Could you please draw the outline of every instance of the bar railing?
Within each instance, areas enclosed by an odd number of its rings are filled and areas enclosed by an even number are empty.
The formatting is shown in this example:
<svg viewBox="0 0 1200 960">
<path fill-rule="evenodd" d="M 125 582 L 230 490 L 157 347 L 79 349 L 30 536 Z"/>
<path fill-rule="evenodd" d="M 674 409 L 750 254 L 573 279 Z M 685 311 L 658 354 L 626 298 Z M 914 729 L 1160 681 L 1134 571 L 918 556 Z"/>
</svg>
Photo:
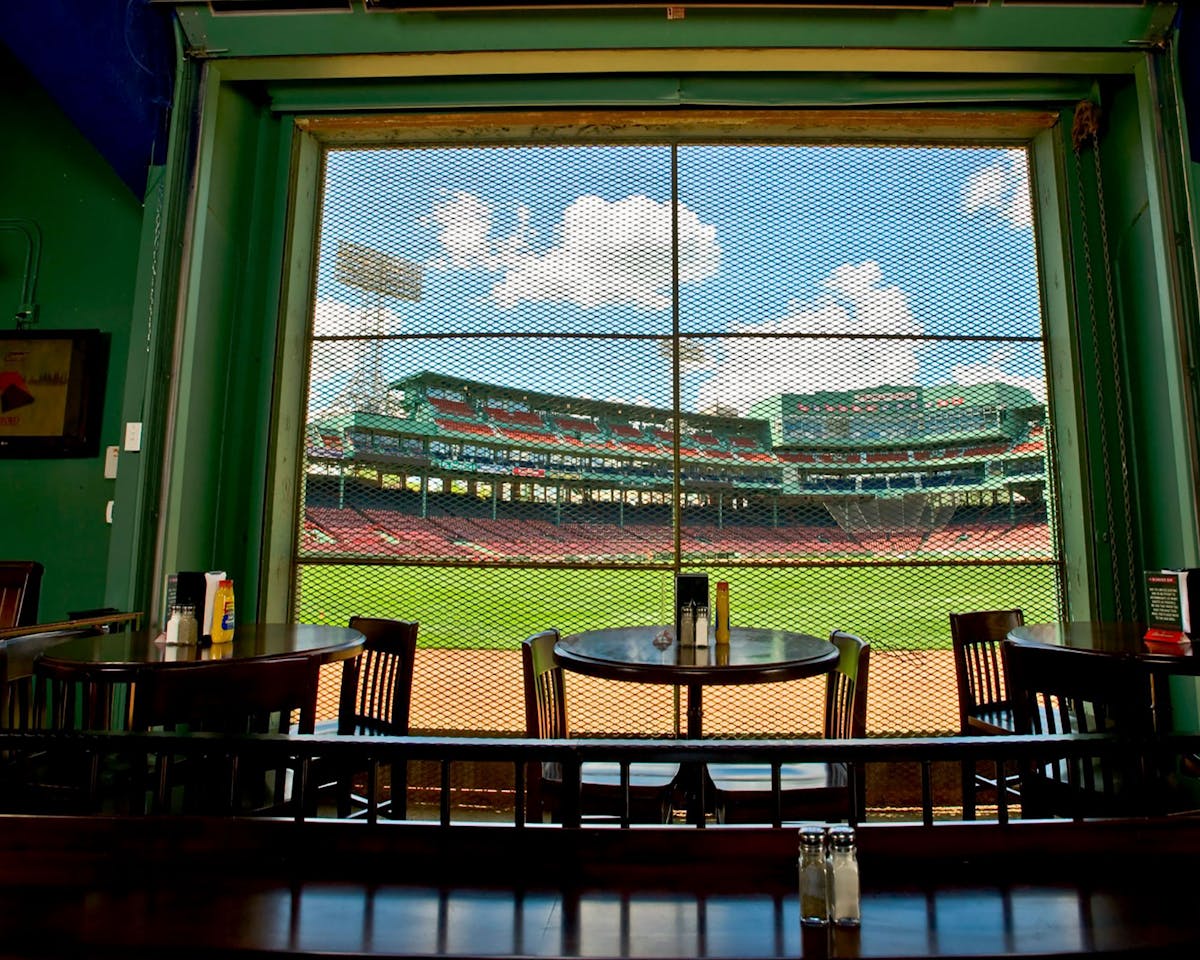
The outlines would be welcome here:
<svg viewBox="0 0 1200 960">
<path fill-rule="evenodd" d="M 920 823 L 934 824 L 933 767 L 938 764 L 987 763 L 998 771 L 1062 760 L 1137 757 L 1147 769 L 1158 772 L 1175 770 L 1177 758 L 1200 753 L 1200 734 L 1170 734 L 1146 741 L 1097 734 L 1042 736 L 906 738 L 843 740 L 682 740 L 458 738 L 184 734 L 155 732 L 74 732 L 70 731 L 0 731 L 0 811 L 7 811 L 41 769 L 56 764 L 77 774 L 71 785 L 79 812 L 104 812 L 113 770 L 142 772 L 167 762 L 221 758 L 227 761 L 232 791 L 240 777 L 286 767 L 290 785 L 288 815 L 297 820 L 325 818 L 315 796 L 321 783 L 352 770 L 366 771 L 365 820 L 381 822 L 380 800 L 373 788 L 378 770 L 397 763 L 428 762 L 440 769 L 440 823 L 447 826 L 452 820 L 451 773 L 457 764 L 509 764 L 513 772 L 513 826 L 527 827 L 526 772 L 530 764 L 557 763 L 562 771 L 560 825 L 569 828 L 581 825 L 581 766 L 588 761 L 606 761 L 620 765 L 625 808 L 613 825 L 630 827 L 629 765 L 638 762 L 770 764 L 774 771 L 775 827 L 783 823 L 778 771 L 781 764 L 799 762 L 846 763 L 851 797 L 868 769 L 875 764 L 913 764 L 920 781 Z M 141 786 L 147 802 L 117 811 L 136 814 L 166 810 L 170 783 L 147 776 Z M 997 796 L 996 819 L 1006 823 L 1014 814 L 1003 791 Z M 1147 815 L 1171 812 L 1148 800 Z M 712 825 L 701 818 L 693 824 L 699 828 Z M 694 778 L 702 792 L 704 777 Z"/>
</svg>

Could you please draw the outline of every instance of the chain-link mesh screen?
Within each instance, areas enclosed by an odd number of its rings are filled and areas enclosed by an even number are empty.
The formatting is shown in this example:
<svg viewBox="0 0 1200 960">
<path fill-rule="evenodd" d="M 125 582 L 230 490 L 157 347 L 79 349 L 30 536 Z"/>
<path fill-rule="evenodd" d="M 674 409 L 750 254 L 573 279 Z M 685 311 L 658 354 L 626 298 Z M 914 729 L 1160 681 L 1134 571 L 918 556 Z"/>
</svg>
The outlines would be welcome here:
<svg viewBox="0 0 1200 960">
<path fill-rule="evenodd" d="M 1056 617 L 1059 585 L 1042 326 L 1026 153 L 1014 149 L 737 143 L 644 145 L 434 146 L 329 151 L 318 259 L 295 591 L 297 621 L 344 623 L 353 613 L 420 621 L 411 724 L 415 731 L 523 732 L 520 639 L 534 632 L 670 622 L 675 572 L 702 572 L 729 583 L 734 624 L 860 634 L 873 645 L 868 712 L 870 734 L 943 733 L 958 729 L 948 613 L 959 610 L 1021 606 L 1030 622 Z M 819 681 L 710 688 L 705 698 L 705 732 L 728 736 L 818 733 L 823 684 Z M 680 707 L 674 689 L 567 677 L 575 733 L 651 735 L 676 731 Z"/>
</svg>

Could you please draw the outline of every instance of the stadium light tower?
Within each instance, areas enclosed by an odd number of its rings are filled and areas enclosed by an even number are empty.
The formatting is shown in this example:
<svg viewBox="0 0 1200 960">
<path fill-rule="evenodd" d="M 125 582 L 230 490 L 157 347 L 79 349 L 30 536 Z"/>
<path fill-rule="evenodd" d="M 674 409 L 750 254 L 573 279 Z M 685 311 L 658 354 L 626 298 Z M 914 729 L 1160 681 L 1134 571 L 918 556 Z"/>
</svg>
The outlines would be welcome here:
<svg viewBox="0 0 1200 960">
<path fill-rule="evenodd" d="M 335 402 L 337 406 L 345 405 L 352 410 L 363 410 L 387 413 L 387 403 L 383 372 L 383 357 L 384 313 L 388 299 L 416 302 L 422 298 L 422 272 L 420 264 L 358 243 L 339 241 L 335 257 L 335 277 L 337 281 L 366 292 L 369 321 L 364 335 L 371 337 L 364 363 L 356 365 L 350 381 Z"/>
</svg>

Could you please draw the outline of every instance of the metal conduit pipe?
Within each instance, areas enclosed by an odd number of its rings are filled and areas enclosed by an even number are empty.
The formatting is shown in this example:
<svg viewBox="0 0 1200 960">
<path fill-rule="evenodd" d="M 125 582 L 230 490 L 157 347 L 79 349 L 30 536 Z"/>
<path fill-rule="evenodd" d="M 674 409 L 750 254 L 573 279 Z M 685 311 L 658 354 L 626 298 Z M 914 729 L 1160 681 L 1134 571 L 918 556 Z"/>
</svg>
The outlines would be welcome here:
<svg viewBox="0 0 1200 960">
<path fill-rule="evenodd" d="M 27 247 L 21 291 L 21 299 L 15 314 L 16 329 L 20 330 L 33 326 L 36 322 L 36 305 L 34 299 L 42 243 L 40 226 L 32 219 L 8 218 L 0 218 L 0 231 L 4 230 L 21 232 L 26 237 Z"/>
</svg>

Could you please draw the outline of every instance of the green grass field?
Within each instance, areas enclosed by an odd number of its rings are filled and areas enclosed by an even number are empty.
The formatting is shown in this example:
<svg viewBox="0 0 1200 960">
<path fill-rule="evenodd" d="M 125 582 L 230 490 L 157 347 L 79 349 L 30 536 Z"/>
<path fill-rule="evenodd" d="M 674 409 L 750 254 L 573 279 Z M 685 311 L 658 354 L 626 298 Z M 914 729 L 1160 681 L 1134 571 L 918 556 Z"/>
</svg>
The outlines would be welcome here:
<svg viewBox="0 0 1200 960">
<path fill-rule="evenodd" d="M 300 566 L 295 615 L 299 622 L 344 623 L 355 614 L 419 620 L 421 647 L 515 649 L 523 637 L 551 626 L 567 633 L 591 628 L 670 622 L 673 596 L 673 575 L 667 571 L 401 567 L 350 565 Z M 832 564 L 814 568 L 733 568 L 689 566 L 687 572 L 707 572 L 714 596 L 717 580 L 730 582 L 731 620 L 736 624 L 792 629 L 824 636 L 834 628 L 858 633 L 883 650 L 949 648 L 948 612 L 1021 606 L 1029 622 L 1056 618 L 1056 567 L 1038 564 L 1005 566 L 855 567 Z"/>
</svg>

